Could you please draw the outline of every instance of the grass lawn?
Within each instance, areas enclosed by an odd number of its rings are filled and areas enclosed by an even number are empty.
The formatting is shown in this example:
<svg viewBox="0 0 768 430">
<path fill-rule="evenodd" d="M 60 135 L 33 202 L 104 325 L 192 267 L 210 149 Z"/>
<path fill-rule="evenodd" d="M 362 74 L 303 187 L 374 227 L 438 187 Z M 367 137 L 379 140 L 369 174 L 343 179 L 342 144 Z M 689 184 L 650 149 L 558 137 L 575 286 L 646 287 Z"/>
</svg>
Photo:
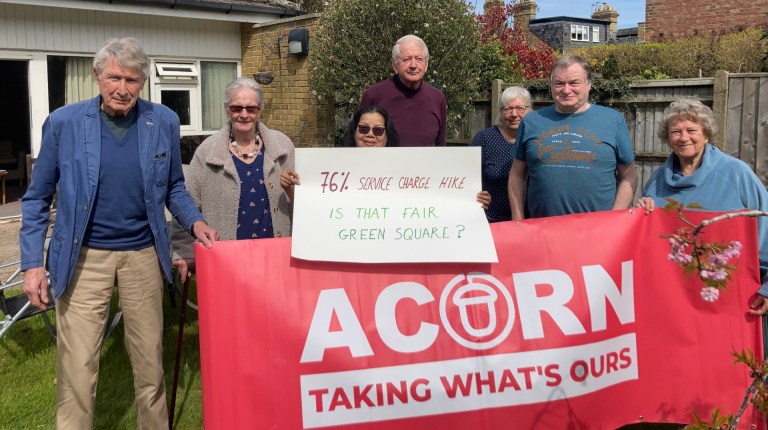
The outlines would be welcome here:
<svg viewBox="0 0 768 430">
<path fill-rule="evenodd" d="M 56 349 L 55 344 L 46 331 L 42 318 L 36 316 L 15 323 L 0 341 L 0 430 L 23 429 L 55 429 L 56 373 L 55 369 Z M 94 429 L 136 429 L 136 413 L 131 366 L 124 344 L 122 321 L 103 344 L 95 409 Z M 176 404 L 175 429 L 202 429 L 202 397 L 197 312 L 187 307 L 181 367 Z M 180 309 L 180 295 L 176 294 L 174 308 L 166 293 L 164 303 L 164 364 L 166 379 L 167 399 L 170 404 Z M 48 313 L 54 319 L 54 312 Z"/>
</svg>

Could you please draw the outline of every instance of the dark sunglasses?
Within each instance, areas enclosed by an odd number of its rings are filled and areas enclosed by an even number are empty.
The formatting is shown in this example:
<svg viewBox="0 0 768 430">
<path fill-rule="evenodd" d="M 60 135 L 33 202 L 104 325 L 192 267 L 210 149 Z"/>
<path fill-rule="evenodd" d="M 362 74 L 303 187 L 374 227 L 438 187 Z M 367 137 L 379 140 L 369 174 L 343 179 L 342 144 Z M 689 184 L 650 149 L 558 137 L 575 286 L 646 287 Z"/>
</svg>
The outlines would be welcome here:
<svg viewBox="0 0 768 430">
<path fill-rule="evenodd" d="M 250 114 L 254 114 L 258 112 L 260 110 L 260 106 L 249 106 L 233 105 L 229 105 L 228 108 L 230 112 L 237 114 L 241 113 L 244 109 Z"/>
<path fill-rule="evenodd" d="M 374 136 L 380 137 L 380 136 L 384 135 L 385 131 L 385 127 L 375 127 L 371 128 L 370 126 L 364 125 L 357 125 L 358 130 L 360 134 L 367 135 L 372 129 L 373 131 Z"/>
</svg>

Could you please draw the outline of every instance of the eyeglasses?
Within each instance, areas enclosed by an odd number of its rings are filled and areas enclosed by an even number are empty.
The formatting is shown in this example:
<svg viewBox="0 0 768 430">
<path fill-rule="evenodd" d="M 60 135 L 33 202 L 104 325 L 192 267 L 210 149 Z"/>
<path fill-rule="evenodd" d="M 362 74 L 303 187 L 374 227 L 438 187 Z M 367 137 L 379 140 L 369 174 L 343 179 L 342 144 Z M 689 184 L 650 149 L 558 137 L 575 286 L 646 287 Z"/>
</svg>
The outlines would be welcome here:
<svg viewBox="0 0 768 430">
<path fill-rule="evenodd" d="M 229 105 L 228 108 L 230 112 L 237 114 L 241 113 L 244 109 L 245 109 L 248 114 L 254 114 L 260 111 L 261 108 L 258 106 L 249 106 L 233 105 Z"/>
<path fill-rule="evenodd" d="M 513 106 L 509 107 L 505 107 L 501 110 L 505 113 L 509 113 L 513 111 L 517 111 L 520 114 L 524 114 L 527 110 L 530 107 L 526 106 Z"/>
<path fill-rule="evenodd" d="M 374 136 L 380 137 L 380 136 L 384 135 L 385 131 L 385 127 L 372 127 L 365 125 L 357 125 L 358 132 L 363 135 L 367 135 L 372 129 Z"/>
</svg>

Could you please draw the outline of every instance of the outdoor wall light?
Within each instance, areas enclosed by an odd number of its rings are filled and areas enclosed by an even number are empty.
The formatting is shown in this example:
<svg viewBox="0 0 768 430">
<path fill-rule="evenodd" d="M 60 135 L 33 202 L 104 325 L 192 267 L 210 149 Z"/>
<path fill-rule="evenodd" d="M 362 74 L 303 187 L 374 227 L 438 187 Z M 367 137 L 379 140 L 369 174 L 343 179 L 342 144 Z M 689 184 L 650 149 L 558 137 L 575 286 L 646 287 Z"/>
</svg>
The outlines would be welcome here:
<svg viewBox="0 0 768 430">
<path fill-rule="evenodd" d="M 308 43 L 309 29 L 298 28 L 296 29 L 290 29 L 288 36 L 288 49 L 289 53 L 295 55 L 304 56 L 308 54 Z"/>
</svg>

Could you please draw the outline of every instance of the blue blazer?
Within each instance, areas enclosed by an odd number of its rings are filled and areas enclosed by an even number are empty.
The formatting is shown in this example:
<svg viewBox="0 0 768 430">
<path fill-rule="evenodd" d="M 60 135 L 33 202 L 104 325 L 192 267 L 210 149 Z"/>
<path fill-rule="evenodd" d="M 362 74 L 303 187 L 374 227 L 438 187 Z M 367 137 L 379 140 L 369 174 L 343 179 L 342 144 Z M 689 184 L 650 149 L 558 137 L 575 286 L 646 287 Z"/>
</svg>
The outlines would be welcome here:
<svg viewBox="0 0 768 430">
<path fill-rule="evenodd" d="M 20 231 L 21 269 L 25 270 L 43 266 L 43 254 L 53 195 L 57 192 L 55 221 L 45 266 L 49 271 L 54 298 L 59 298 L 71 279 L 99 184 L 101 138 L 100 96 L 89 100 L 68 105 L 51 113 L 44 123 L 41 150 L 34 166 L 31 184 L 22 199 L 22 226 Z M 138 99 L 137 119 L 140 165 L 144 188 L 146 210 L 156 249 L 166 280 L 171 281 L 170 241 L 164 210 L 166 206 L 184 229 L 190 232 L 193 222 L 204 220 L 185 188 L 181 164 L 179 121 L 178 116 L 165 106 Z"/>
</svg>

